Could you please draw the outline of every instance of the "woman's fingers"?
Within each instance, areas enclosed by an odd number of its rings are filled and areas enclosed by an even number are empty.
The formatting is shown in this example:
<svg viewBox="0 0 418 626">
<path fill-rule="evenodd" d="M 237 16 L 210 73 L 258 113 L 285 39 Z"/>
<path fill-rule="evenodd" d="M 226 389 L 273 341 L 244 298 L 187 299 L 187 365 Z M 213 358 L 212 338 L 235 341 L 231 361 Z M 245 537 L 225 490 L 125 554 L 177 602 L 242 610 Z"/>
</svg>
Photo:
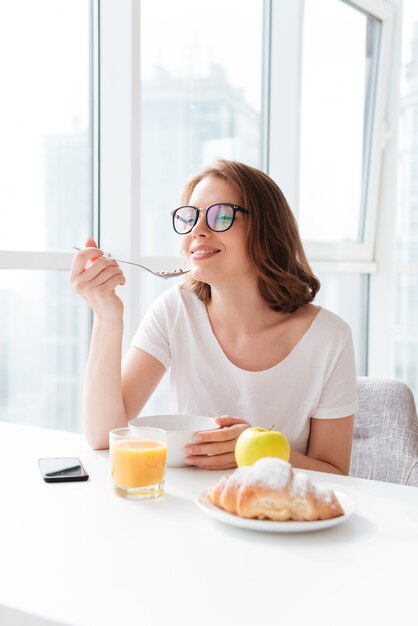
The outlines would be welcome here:
<svg viewBox="0 0 418 626">
<path fill-rule="evenodd" d="M 77 253 L 74 258 L 70 275 L 70 280 L 76 293 L 85 299 L 97 315 L 104 319 L 120 321 L 123 310 L 123 301 L 116 295 L 115 288 L 125 284 L 125 277 L 121 269 L 116 261 L 103 256 L 103 251 L 98 249 L 94 239 L 88 238 L 85 243 L 85 248 Z"/>
<path fill-rule="evenodd" d="M 202 468 L 209 469 L 228 469 L 236 467 L 235 452 L 236 440 L 243 431 L 251 425 L 244 420 L 231 416 L 222 416 L 215 420 L 222 428 L 209 431 L 202 431 L 196 434 L 193 439 L 193 443 L 188 444 L 185 448 L 185 452 L 186 456 L 185 460 L 188 465 L 195 465 Z"/>
<path fill-rule="evenodd" d="M 96 241 L 92 238 L 88 238 L 85 243 L 85 248 L 98 248 Z M 96 260 L 100 256 L 95 256 L 87 261 L 86 268 L 86 269 L 90 267 Z"/>
<path fill-rule="evenodd" d="M 203 431 L 199 432 L 193 437 L 193 441 L 197 443 L 216 442 L 234 440 L 247 428 L 251 425 L 241 420 L 237 420 L 237 418 L 232 418 L 238 421 L 229 426 L 225 426 L 222 428 L 209 431 Z M 217 421 L 222 418 L 217 418 Z"/>
<path fill-rule="evenodd" d="M 224 470 L 229 469 L 236 468 L 235 456 L 233 452 L 222 454 L 214 456 L 193 456 L 185 458 L 187 465 L 194 465 L 203 469 L 214 470 Z"/>
<path fill-rule="evenodd" d="M 95 280 L 101 273 L 106 272 L 108 274 L 115 270 L 121 272 L 118 263 L 114 260 L 99 256 L 96 248 L 85 249 L 77 254 L 82 255 L 78 260 L 76 265 L 76 259 L 74 259 L 73 266 L 70 276 L 70 281 L 75 283 L 78 278 L 79 282 L 85 284 Z M 91 252 L 95 250 L 97 252 Z M 103 254 L 100 250 L 101 255 Z"/>
<path fill-rule="evenodd" d="M 97 267 L 87 270 L 77 277 L 73 282 L 73 286 L 76 292 L 87 297 L 91 297 L 87 294 L 92 294 L 93 298 L 95 293 L 100 296 L 102 296 L 113 291 L 116 286 L 125 284 L 125 277 L 119 266 L 113 262 L 111 265 L 103 266 L 103 269 Z M 99 264 L 99 261 L 94 265 Z"/>
<path fill-rule="evenodd" d="M 103 255 L 103 251 L 94 246 L 92 247 L 84 248 L 84 249 L 76 253 L 74 257 L 71 270 L 70 279 L 86 271 L 86 267 L 94 261 Z"/>
<path fill-rule="evenodd" d="M 98 248 L 97 244 L 94 239 L 89 237 L 86 241 L 85 243 L 85 247 L 94 247 Z"/>
<path fill-rule="evenodd" d="M 187 456 L 198 455 L 210 455 L 223 454 L 235 451 L 235 445 L 236 439 L 231 439 L 231 440 L 220 442 L 215 442 L 192 445 L 186 445 L 185 452 Z"/>
<path fill-rule="evenodd" d="M 116 286 L 125 284 L 125 278 L 120 268 L 110 267 L 98 274 L 94 279 L 89 281 L 84 285 L 84 289 L 89 292 L 97 291 L 100 294 L 112 291 Z"/>
<path fill-rule="evenodd" d="M 91 247 L 87 247 L 77 253 L 74 258 L 72 269 L 70 275 L 70 280 L 75 291 L 89 302 L 92 307 L 94 303 L 98 304 L 97 296 L 101 299 L 109 295 L 114 296 L 114 289 L 119 285 L 125 285 L 125 278 L 121 269 L 115 260 L 103 257 L 103 252 L 93 245 Z M 93 239 L 88 239 L 86 243 L 96 244 Z"/>
<path fill-rule="evenodd" d="M 103 259 L 98 259 L 94 264 L 83 273 L 83 281 L 89 286 L 95 286 L 103 284 L 106 280 L 114 275 L 123 273 L 117 262 L 113 260 Z"/>
<path fill-rule="evenodd" d="M 187 464 L 197 466 L 208 469 L 224 469 L 236 467 L 235 454 L 235 449 L 236 441 L 240 434 L 251 425 L 241 419 L 228 416 L 224 416 L 215 420 L 219 423 L 223 422 L 225 426 L 219 429 L 210 431 L 203 431 L 196 434 L 194 438 L 194 442 L 186 446 L 185 451 L 186 456 L 185 460 Z"/>
<path fill-rule="evenodd" d="M 241 418 L 239 418 L 232 416 L 228 415 L 224 415 L 219 417 L 215 418 L 215 422 L 219 424 L 219 425 L 223 427 L 230 426 L 237 424 L 246 424 L 250 426 L 246 421 Z"/>
</svg>

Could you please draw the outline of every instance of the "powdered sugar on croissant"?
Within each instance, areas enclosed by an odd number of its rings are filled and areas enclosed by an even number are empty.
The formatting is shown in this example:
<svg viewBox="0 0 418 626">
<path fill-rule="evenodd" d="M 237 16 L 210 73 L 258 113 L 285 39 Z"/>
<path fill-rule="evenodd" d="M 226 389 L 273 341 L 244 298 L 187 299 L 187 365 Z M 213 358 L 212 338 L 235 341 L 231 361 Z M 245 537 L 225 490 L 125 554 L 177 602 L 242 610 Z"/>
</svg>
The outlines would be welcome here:
<svg viewBox="0 0 418 626">
<path fill-rule="evenodd" d="M 223 476 L 213 488 L 209 490 L 208 496 L 212 503 L 230 513 L 247 518 L 267 519 L 279 521 L 296 520 L 309 520 L 327 519 L 339 516 L 344 513 L 338 500 L 332 490 L 325 490 L 313 485 L 308 475 L 300 471 L 294 471 L 291 465 L 281 459 L 267 457 L 259 460 L 252 466 L 238 468 L 230 476 Z"/>
</svg>

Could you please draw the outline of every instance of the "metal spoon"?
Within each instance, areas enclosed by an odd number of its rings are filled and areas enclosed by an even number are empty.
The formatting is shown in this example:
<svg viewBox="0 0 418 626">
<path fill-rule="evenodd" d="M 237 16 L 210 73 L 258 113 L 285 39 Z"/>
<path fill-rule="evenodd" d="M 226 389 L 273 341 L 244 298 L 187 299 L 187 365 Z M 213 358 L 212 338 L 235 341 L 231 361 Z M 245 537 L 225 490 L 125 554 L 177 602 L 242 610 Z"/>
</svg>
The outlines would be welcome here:
<svg viewBox="0 0 418 626">
<path fill-rule="evenodd" d="M 112 257 L 108 255 L 103 255 L 102 259 L 103 258 L 107 258 L 111 260 L 114 260 L 118 262 L 127 264 L 135 266 L 147 271 L 153 275 L 165 279 L 167 279 L 175 277 L 179 277 L 184 274 L 188 273 L 191 270 L 185 270 L 181 268 L 173 271 L 166 271 L 158 272 L 154 271 L 147 267 L 135 262 L 118 259 Z M 82 249 L 76 246 L 71 246 L 76 250 L 80 251 Z"/>
</svg>

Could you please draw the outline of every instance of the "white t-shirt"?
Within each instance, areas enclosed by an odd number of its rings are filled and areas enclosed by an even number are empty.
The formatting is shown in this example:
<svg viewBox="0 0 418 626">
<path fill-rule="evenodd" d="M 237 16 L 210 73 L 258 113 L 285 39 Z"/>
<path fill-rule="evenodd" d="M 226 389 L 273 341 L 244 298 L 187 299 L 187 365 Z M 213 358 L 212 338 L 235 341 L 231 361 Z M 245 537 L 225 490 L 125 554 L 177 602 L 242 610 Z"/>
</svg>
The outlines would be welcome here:
<svg viewBox="0 0 418 626">
<path fill-rule="evenodd" d="M 242 418 L 254 426 L 269 428 L 272 424 L 287 436 L 292 448 L 306 454 L 311 418 L 325 419 L 345 417 L 356 412 L 356 378 L 353 348 L 350 327 L 339 317 L 322 307 L 308 329 L 287 357 L 275 366 L 263 371 L 247 371 L 236 366 L 226 356 L 212 331 L 205 304 L 193 293 L 185 291 L 176 285 L 163 293 L 149 309 L 131 343 L 159 360 L 166 369 L 171 368 L 170 393 L 172 413 L 212 416 L 229 415 Z"/>
</svg>

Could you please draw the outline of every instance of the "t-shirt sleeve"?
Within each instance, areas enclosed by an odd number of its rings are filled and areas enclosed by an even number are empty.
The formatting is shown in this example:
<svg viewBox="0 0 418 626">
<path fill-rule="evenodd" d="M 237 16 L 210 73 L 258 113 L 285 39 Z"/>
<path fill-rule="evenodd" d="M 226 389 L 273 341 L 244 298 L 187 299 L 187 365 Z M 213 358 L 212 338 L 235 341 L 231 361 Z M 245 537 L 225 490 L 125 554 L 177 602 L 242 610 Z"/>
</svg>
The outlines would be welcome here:
<svg viewBox="0 0 418 626">
<path fill-rule="evenodd" d="M 354 414 L 357 409 L 357 400 L 356 381 L 355 358 L 351 333 L 350 331 L 343 345 L 324 385 L 317 408 L 311 417 L 321 419 L 328 419 L 345 417 Z"/>
<path fill-rule="evenodd" d="M 144 316 L 137 331 L 129 345 L 143 350 L 158 360 L 167 370 L 170 366 L 171 360 L 170 344 L 169 341 L 168 314 L 165 299 L 160 296 L 154 303 Z"/>
</svg>

